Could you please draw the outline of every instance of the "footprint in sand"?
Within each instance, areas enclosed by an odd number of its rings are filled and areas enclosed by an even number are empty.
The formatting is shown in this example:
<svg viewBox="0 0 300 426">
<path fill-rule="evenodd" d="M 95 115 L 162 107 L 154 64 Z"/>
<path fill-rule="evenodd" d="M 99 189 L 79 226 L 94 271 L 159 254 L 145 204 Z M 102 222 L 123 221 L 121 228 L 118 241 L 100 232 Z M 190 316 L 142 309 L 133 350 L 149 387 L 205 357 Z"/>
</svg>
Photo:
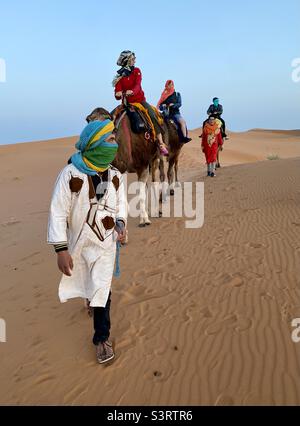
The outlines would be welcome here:
<svg viewBox="0 0 300 426">
<path fill-rule="evenodd" d="M 33 362 L 26 364 L 22 365 L 18 368 L 14 374 L 14 380 L 15 382 L 19 382 L 22 380 L 26 379 L 35 375 L 36 373 L 36 369 L 37 367 L 35 362 Z"/>
<path fill-rule="evenodd" d="M 265 292 L 261 292 L 260 295 L 262 299 L 269 300 L 273 300 L 274 298 L 275 297 L 270 294 L 271 293 Z"/>
<path fill-rule="evenodd" d="M 299 318 L 300 316 L 300 306 L 293 306 L 287 302 L 283 304 L 280 310 L 281 316 L 282 321 L 288 323 L 289 325 L 294 318 Z"/>
<path fill-rule="evenodd" d="M 3 227 L 16 225 L 17 224 L 21 223 L 22 222 L 13 217 L 11 217 L 8 221 L 4 222 L 1 223 L 1 224 Z"/>
<path fill-rule="evenodd" d="M 233 287 L 241 287 L 244 283 L 243 279 L 241 277 L 235 276 L 237 277 L 233 277 L 231 281 L 228 284 Z"/>
<path fill-rule="evenodd" d="M 206 318 L 211 318 L 213 315 L 211 311 L 210 311 L 208 307 L 205 307 L 199 310 L 199 312 Z"/>
<path fill-rule="evenodd" d="M 42 291 L 38 291 L 34 293 L 34 297 L 38 299 L 46 297 L 45 296 L 45 295 Z"/>
<path fill-rule="evenodd" d="M 223 320 L 212 323 L 206 328 L 205 332 L 207 335 L 211 335 L 226 331 L 232 329 L 238 332 L 242 332 L 245 331 L 250 328 L 252 324 L 252 320 L 238 314 L 229 314 L 223 318 Z"/>
<path fill-rule="evenodd" d="M 242 210 L 245 212 L 250 212 L 259 211 L 262 209 L 258 208 L 252 207 L 254 208 L 247 208 Z"/>
<path fill-rule="evenodd" d="M 145 286 L 142 284 L 137 282 L 133 282 L 129 289 L 128 290 L 127 294 L 130 295 L 130 300 L 132 300 L 132 298 L 138 297 L 144 295 L 146 290 Z"/>
<path fill-rule="evenodd" d="M 230 254 L 225 255 L 224 258 L 225 260 L 229 261 L 234 259 L 234 256 L 233 255 L 229 253 Z"/>
<path fill-rule="evenodd" d="M 266 246 L 260 243 L 248 243 L 245 245 L 251 248 L 257 249 L 262 248 L 266 248 Z"/>
<path fill-rule="evenodd" d="M 191 304 L 191 305 L 187 307 L 183 314 L 185 323 L 186 322 L 190 322 L 194 319 L 205 318 L 211 318 L 213 317 L 213 313 L 211 311 L 207 306 L 200 308 L 194 303 Z"/>
<path fill-rule="evenodd" d="M 136 280 L 144 279 L 150 276 L 153 276 L 161 274 L 165 271 L 167 271 L 166 272 L 172 268 L 176 267 L 179 264 L 184 263 L 184 257 L 182 256 L 176 256 L 172 258 L 167 262 L 166 263 L 155 268 L 145 268 L 138 270 L 134 272 L 133 277 Z"/>
<path fill-rule="evenodd" d="M 38 251 L 36 252 L 35 252 L 27 256 L 20 259 L 20 262 L 27 260 L 31 258 L 40 254 L 40 252 Z M 37 286 L 33 287 L 36 288 L 36 287 Z"/>
<path fill-rule="evenodd" d="M 217 286 L 221 285 L 225 285 L 229 287 L 241 287 L 245 283 L 243 278 L 239 275 L 226 274 L 219 280 L 217 280 Z"/>
<path fill-rule="evenodd" d="M 155 244 L 159 242 L 160 240 L 160 238 L 156 237 L 152 237 L 147 240 L 146 241 L 147 246 L 150 246 Z"/>
<path fill-rule="evenodd" d="M 41 336 L 36 336 L 33 340 L 32 339 L 31 346 L 34 347 L 41 345 L 43 341 L 43 338 Z"/>
<path fill-rule="evenodd" d="M 46 374 L 44 374 L 38 377 L 38 378 L 34 383 L 34 385 L 37 385 L 42 384 L 51 380 L 57 379 L 56 378 L 56 376 L 48 373 Z"/>
</svg>

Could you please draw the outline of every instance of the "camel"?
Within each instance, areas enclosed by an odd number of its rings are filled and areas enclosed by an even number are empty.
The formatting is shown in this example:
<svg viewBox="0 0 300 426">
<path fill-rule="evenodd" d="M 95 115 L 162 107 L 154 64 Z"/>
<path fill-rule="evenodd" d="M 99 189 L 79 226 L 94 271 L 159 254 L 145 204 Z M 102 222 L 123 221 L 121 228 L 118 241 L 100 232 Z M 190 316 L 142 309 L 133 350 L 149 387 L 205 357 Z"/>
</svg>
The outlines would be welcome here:
<svg viewBox="0 0 300 426">
<path fill-rule="evenodd" d="M 180 186 L 178 179 L 178 168 L 179 156 L 183 145 L 180 141 L 178 131 L 175 124 L 172 120 L 164 120 L 165 131 L 165 142 L 169 148 L 168 165 L 167 176 L 169 188 L 169 193 L 172 197 L 174 194 L 174 186 Z M 165 181 L 164 159 L 161 155 L 159 159 L 160 181 L 163 182 Z M 156 180 L 155 172 L 156 173 L 155 167 L 152 171 L 152 181 Z M 162 200 L 165 201 L 167 194 L 163 193 L 162 196 Z"/>
<path fill-rule="evenodd" d="M 134 172 L 137 174 L 139 184 L 140 210 L 140 219 L 139 226 L 144 227 L 151 224 L 146 207 L 146 185 L 148 180 L 150 165 L 154 175 L 159 166 L 159 151 L 157 143 L 145 138 L 144 133 L 136 134 L 132 132 L 129 120 L 126 113 L 119 122 L 116 122 L 116 117 L 103 108 L 95 108 L 92 112 L 86 119 L 88 122 L 96 120 L 110 119 L 115 121 L 116 127 L 115 132 L 116 140 L 119 146 L 116 157 L 112 164 L 115 167 L 122 173 L 129 172 L 129 173 Z"/>
<path fill-rule="evenodd" d="M 217 156 L 216 168 L 220 168 L 221 167 L 220 162 L 220 151 L 223 151 L 223 145 L 218 146 L 220 147 L 218 147 Z M 224 137 L 223 139 L 223 143 L 224 145 Z"/>
</svg>

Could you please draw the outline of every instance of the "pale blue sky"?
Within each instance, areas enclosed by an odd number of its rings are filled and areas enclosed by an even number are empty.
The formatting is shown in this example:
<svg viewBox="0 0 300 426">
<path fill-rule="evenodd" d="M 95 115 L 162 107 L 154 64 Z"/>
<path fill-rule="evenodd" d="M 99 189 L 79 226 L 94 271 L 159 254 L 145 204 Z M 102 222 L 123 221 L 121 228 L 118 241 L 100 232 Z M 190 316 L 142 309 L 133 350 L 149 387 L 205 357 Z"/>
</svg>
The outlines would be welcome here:
<svg viewBox="0 0 300 426">
<path fill-rule="evenodd" d="M 116 106 L 111 82 L 117 69 L 116 61 L 121 50 L 128 49 L 135 51 L 138 65 L 143 71 L 143 86 L 148 102 L 156 104 L 167 79 L 174 79 L 176 90 L 181 93 L 183 101 L 182 111 L 190 128 L 198 127 L 206 116 L 206 110 L 214 96 L 219 96 L 224 108 L 224 118 L 231 130 L 245 130 L 256 127 L 290 129 L 300 128 L 300 84 L 292 82 L 292 60 L 300 56 L 300 0 L 253 0 L 249 1 L 227 0 L 202 1 L 196 0 L 125 0 L 104 1 L 100 0 L 0 0 L 0 57 L 6 61 L 7 83 L 0 83 L 0 144 L 51 138 L 78 134 L 85 125 L 84 118 L 94 107 L 101 106 L 111 109 Z"/>
</svg>

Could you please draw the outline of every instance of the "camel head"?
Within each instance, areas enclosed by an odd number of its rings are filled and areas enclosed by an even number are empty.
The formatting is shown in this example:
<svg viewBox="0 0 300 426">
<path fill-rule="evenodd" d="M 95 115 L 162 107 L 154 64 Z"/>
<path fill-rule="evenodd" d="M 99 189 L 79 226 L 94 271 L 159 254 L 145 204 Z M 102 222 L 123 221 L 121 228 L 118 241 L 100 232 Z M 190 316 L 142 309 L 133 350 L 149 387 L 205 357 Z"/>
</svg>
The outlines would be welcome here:
<svg viewBox="0 0 300 426">
<path fill-rule="evenodd" d="M 99 107 L 95 109 L 86 117 L 86 121 L 89 123 L 96 120 L 103 121 L 107 119 L 112 120 L 114 120 L 113 119 L 110 113 L 105 109 L 101 107 Z"/>
</svg>

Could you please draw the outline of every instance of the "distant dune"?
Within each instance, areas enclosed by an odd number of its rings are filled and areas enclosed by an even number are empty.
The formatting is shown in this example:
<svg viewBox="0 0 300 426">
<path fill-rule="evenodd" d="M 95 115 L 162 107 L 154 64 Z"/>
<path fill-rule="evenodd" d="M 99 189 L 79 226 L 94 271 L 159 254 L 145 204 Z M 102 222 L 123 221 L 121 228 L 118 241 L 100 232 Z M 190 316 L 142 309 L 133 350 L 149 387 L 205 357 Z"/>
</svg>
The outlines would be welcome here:
<svg viewBox="0 0 300 426">
<path fill-rule="evenodd" d="M 274 134 L 280 134 L 288 136 L 300 136 L 300 131 L 299 129 L 293 130 L 280 130 L 262 129 L 259 128 L 255 129 L 249 130 L 249 132 L 268 132 Z"/>
<path fill-rule="evenodd" d="M 129 245 L 121 250 L 121 278 L 113 281 L 112 314 L 112 339 L 115 345 L 116 358 L 113 364 L 104 367 L 97 364 L 91 339 L 92 323 L 80 299 L 60 304 L 56 293 L 60 277 L 52 247 L 46 245 L 47 215 L 52 188 L 58 173 L 74 150 L 75 137 L 0 147 L 0 186 L 2 197 L 0 216 L 1 285 L 0 290 L 0 317 L 7 321 L 7 343 L 0 343 L 0 405 L 14 404 L 37 405 L 89 405 L 300 405 L 300 344 L 292 341 L 291 319 L 300 317 L 300 136 L 299 131 L 268 131 L 258 129 L 243 133 L 231 133 L 221 157 L 222 166 L 214 179 L 205 177 L 205 166 L 199 138 L 200 130 L 191 131 L 194 140 L 183 147 L 180 163 L 180 181 L 205 181 L 205 221 L 201 229 L 185 229 L 184 218 L 153 218 L 151 226 L 141 229 L 137 227 L 137 219 L 129 219 Z M 271 155 L 278 160 L 266 160 Z"/>
</svg>

